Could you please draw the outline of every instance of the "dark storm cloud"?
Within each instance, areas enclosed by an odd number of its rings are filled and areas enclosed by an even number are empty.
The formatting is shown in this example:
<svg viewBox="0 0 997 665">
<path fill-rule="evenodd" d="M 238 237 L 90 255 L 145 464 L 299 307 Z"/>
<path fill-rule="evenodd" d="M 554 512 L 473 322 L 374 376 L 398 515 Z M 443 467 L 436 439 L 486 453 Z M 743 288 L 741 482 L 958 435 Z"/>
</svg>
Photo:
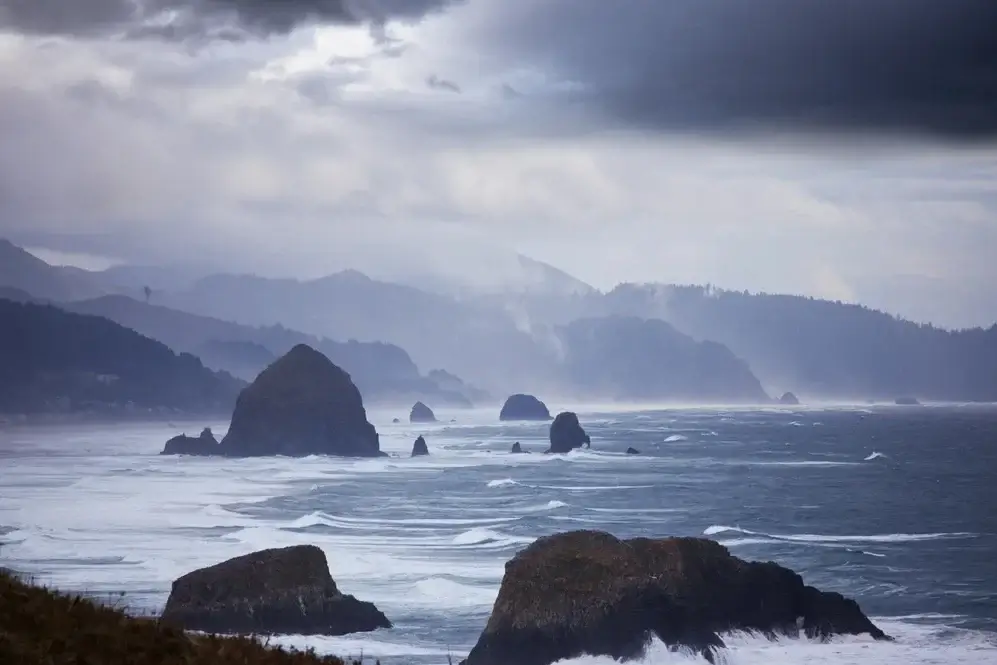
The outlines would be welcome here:
<svg viewBox="0 0 997 665">
<path fill-rule="evenodd" d="M 381 24 L 390 19 L 417 19 L 451 4 L 452 0 L 54 0 L 0 0 L 0 28 L 34 34 L 92 37 L 123 35 L 132 38 L 157 38 L 176 41 L 212 39 L 232 41 L 248 37 L 287 33 L 299 26 L 310 22 L 330 24 Z"/>
<path fill-rule="evenodd" d="M 749 128 L 790 128 L 936 134 L 954 137 L 997 136 L 997 0 L 661 0 L 608 2 L 604 0 L 549 0 L 493 12 L 490 41 L 503 55 L 523 65 L 538 67 L 581 85 L 581 98 L 629 125 L 675 129 L 735 130 Z"/>
</svg>

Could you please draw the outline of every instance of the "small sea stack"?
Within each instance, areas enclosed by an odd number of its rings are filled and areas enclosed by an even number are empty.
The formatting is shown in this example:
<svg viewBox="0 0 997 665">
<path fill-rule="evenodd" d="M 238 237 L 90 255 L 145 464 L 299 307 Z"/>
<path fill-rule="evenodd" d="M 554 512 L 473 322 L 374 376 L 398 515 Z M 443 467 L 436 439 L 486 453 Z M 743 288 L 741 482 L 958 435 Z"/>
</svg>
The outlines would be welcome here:
<svg viewBox="0 0 997 665">
<path fill-rule="evenodd" d="M 577 415 L 572 412 L 561 412 L 554 420 L 550 427 L 549 439 L 550 447 L 547 453 L 555 454 L 566 453 L 584 446 L 590 446 L 591 440 L 579 423 Z"/>
<path fill-rule="evenodd" d="M 800 401 L 794 393 L 790 392 L 786 392 L 780 397 L 779 402 L 781 405 L 794 406 L 800 405 Z"/>
<path fill-rule="evenodd" d="M 523 394 L 516 394 L 508 397 L 501 410 L 499 417 L 500 421 L 551 421 L 551 415 L 546 405 L 533 395 Z"/>
<path fill-rule="evenodd" d="M 430 455 L 427 443 L 424 437 L 420 435 L 415 441 L 412 449 L 411 457 L 426 456 Z"/>
<path fill-rule="evenodd" d="M 520 443 L 518 441 L 513 444 L 510 452 L 513 454 L 523 454 L 524 452 Z"/>
<path fill-rule="evenodd" d="M 409 421 L 412 423 L 433 423 L 437 422 L 434 412 L 427 405 L 420 401 L 414 404 L 410 412 Z"/>
</svg>

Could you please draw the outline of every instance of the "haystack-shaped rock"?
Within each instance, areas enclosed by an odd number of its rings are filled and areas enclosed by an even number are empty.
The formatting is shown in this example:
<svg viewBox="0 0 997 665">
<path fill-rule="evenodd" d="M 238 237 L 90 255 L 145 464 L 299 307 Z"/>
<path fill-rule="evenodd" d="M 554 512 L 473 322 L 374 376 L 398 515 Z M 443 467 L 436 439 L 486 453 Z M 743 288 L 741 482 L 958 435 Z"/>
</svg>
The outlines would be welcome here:
<svg viewBox="0 0 997 665">
<path fill-rule="evenodd" d="M 716 650 L 725 646 L 719 634 L 735 630 L 755 632 L 769 636 L 798 634 L 798 617 L 809 637 L 825 637 L 835 634 L 869 634 L 878 639 L 890 639 L 865 616 L 854 601 L 806 586 L 798 574 L 774 563 L 747 562 L 732 556 L 724 546 L 708 539 L 684 538 L 619 540 L 606 532 L 576 531 L 540 538 L 509 561 L 490 619 L 465 665 L 544 665 L 585 655 L 604 655 L 624 661 L 641 657 L 651 635 L 672 647 L 689 647 L 713 662 Z"/>
<path fill-rule="evenodd" d="M 205 428 L 197 438 L 188 436 L 184 434 L 175 437 L 169 440 L 161 454 L 166 455 L 198 455 L 203 456 L 219 454 L 219 445 L 210 428 Z"/>
<path fill-rule="evenodd" d="M 427 443 L 423 436 L 420 435 L 415 441 L 411 455 L 412 457 L 423 456 L 428 456 L 429 452 Z"/>
<path fill-rule="evenodd" d="M 367 457 L 380 456 L 379 439 L 373 425 L 368 422 L 361 395 L 347 373 L 311 347 L 302 344 L 295 347 L 264 370 L 250 386 L 243 390 L 237 401 L 229 431 L 219 446 L 220 454 L 237 457 L 280 455 L 294 456 L 327 455 Z"/>
<path fill-rule="evenodd" d="M 572 412 L 562 412 L 556 417 L 551 425 L 549 434 L 550 446 L 548 453 L 566 453 L 580 447 L 590 445 L 591 441 L 580 424 L 577 415 Z"/>
<path fill-rule="evenodd" d="M 435 415 L 431 409 L 421 401 L 419 401 L 412 407 L 409 418 L 411 423 L 432 423 L 437 422 Z"/>
<path fill-rule="evenodd" d="M 530 421 L 550 421 L 551 416 L 545 404 L 533 395 L 521 394 L 515 394 L 508 398 L 501 409 L 499 417 L 501 421 L 513 421 L 517 420 Z"/>
<path fill-rule="evenodd" d="M 307 545 L 259 551 L 189 573 L 174 582 L 162 617 L 164 621 L 186 629 L 217 633 L 266 634 L 340 635 L 392 627 L 391 623 L 374 605 L 341 593 L 330 575 L 325 554 L 316 546 Z"/>
<path fill-rule="evenodd" d="M 783 405 L 788 405 L 795 406 L 800 404 L 799 400 L 795 394 L 791 392 L 785 392 L 780 398 L 779 402 Z"/>
</svg>

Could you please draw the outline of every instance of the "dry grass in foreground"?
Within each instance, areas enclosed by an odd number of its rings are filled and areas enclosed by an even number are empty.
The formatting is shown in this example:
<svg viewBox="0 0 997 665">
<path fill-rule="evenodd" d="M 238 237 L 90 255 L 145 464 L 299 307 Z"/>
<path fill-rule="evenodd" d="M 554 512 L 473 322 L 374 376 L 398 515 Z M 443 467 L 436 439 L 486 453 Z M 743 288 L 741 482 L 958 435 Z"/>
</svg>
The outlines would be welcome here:
<svg viewBox="0 0 997 665">
<path fill-rule="evenodd" d="M 269 647 L 252 638 L 191 635 L 152 619 L 130 617 L 119 609 L 103 606 L 83 597 L 63 594 L 26 583 L 10 572 L 0 569 L 0 664 L 9 665 L 349 665 L 339 658 Z"/>
</svg>

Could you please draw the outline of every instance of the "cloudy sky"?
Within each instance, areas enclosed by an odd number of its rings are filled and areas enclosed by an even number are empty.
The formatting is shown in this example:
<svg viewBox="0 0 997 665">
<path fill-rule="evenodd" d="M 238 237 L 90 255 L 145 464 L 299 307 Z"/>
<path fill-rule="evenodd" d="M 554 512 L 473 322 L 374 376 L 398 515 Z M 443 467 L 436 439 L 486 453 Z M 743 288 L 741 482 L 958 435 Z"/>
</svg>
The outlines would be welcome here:
<svg viewBox="0 0 997 665">
<path fill-rule="evenodd" d="M 550 262 L 603 289 L 622 281 L 710 282 L 731 288 L 799 293 L 867 303 L 909 316 L 955 326 L 991 323 L 997 319 L 997 6 L 993 0 L 618 0 L 5 0 L 0 2 L 0 234 L 25 245 L 144 263 L 210 262 L 221 269 L 310 277 L 350 265 L 387 275 L 431 267 L 483 279 L 504 275 L 508 249 Z"/>
</svg>

